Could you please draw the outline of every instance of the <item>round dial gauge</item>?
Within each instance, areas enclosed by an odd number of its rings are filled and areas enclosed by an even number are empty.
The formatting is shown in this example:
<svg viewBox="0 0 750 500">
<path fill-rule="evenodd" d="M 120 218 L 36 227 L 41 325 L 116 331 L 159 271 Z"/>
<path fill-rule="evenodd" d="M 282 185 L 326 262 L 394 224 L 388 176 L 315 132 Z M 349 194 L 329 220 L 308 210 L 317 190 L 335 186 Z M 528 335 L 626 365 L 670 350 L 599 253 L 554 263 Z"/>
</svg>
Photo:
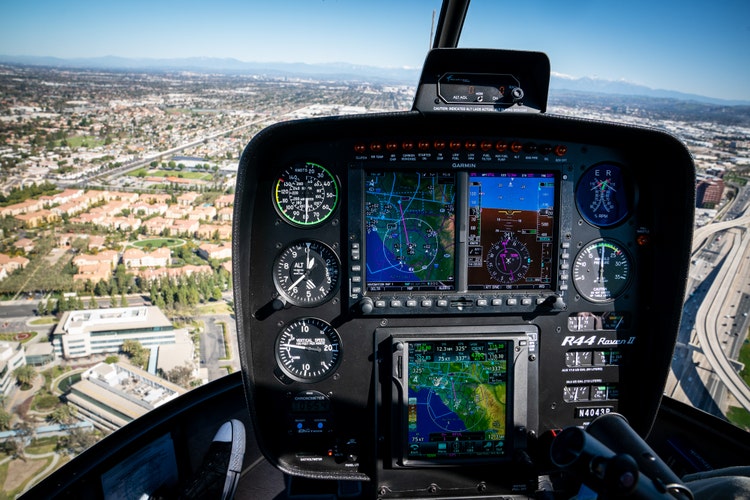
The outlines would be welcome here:
<svg viewBox="0 0 750 500">
<path fill-rule="evenodd" d="M 275 206 L 284 219 L 293 225 L 304 226 L 312 226 L 322 223 L 331 216 L 337 205 L 339 197 L 339 190 L 337 182 L 333 175 L 324 167 L 315 163 L 307 162 L 292 165 L 283 170 L 276 181 L 274 189 Z"/>
<path fill-rule="evenodd" d="M 301 318 L 287 325 L 279 334 L 276 341 L 276 360 L 283 373 L 293 380 L 304 382 L 313 382 L 321 380 L 331 374 L 335 369 L 340 361 L 341 347 L 341 341 L 338 333 L 333 327 L 324 321 L 316 318 Z"/>
<path fill-rule="evenodd" d="M 488 272 L 492 279 L 504 284 L 512 284 L 522 279 L 528 271 L 531 259 L 529 252 L 525 244 L 524 244 L 511 234 L 505 234 L 502 239 L 491 246 L 486 258 L 486 267 Z"/>
<path fill-rule="evenodd" d="M 621 222 L 630 212 L 630 202 L 629 187 L 620 167 L 608 163 L 594 166 L 583 174 L 578 184 L 576 192 L 576 200 L 580 214 L 590 223 L 600 227 L 609 227 Z"/>
<path fill-rule="evenodd" d="M 617 243 L 607 240 L 597 240 L 589 244 L 577 254 L 573 264 L 572 275 L 574 284 L 580 295 L 591 302 L 609 302 L 621 295 L 629 284 L 631 269 L 631 260 L 627 252 Z"/>
<path fill-rule="evenodd" d="M 296 242 L 286 247 L 277 257 L 274 263 L 273 272 L 274 283 L 279 294 L 288 302 L 297 306 L 309 307 L 318 305 L 326 301 L 336 290 L 339 282 L 340 266 L 338 258 L 333 250 L 322 242 L 312 240 Z"/>
</svg>

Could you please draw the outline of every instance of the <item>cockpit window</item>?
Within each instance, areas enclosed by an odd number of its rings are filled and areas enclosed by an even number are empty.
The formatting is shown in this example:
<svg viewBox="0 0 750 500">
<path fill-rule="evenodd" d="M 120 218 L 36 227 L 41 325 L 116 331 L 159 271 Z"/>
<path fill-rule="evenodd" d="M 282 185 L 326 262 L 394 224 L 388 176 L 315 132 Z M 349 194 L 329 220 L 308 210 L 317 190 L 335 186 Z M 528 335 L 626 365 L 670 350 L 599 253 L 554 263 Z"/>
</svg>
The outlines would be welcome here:
<svg viewBox="0 0 750 500">
<path fill-rule="evenodd" d="M 194 12 L 191 4 L 141 2 L 107 12 L 103 6 L 55 4 L 27 9 L 22 2 L 0 8 L 0 140 L 0 459 L 0 490 L 14 496 L 64 460 L 147 413 L 204 384 L 241 369 L 232 281 L 232 218 L 238 166 L 244 146 L 261 130 L 277 122 L 315 117 L 409 110 L 441 9 L 441 2 L 297 0 L 289 2 L 218 2 Z M 620 363 L 616 350 L 586 345 L 598 330 L 613 330 L 634 320 L 632 310 L 602 313 L 600 305 L 628 297 L 635 271 L 605 288 L 585 274 L 586 266 L 600 265 L 607 251 L 623 269 L 639 261 L 638 251 L 618 240 L 640 199 L 633 180 L 619 170 L 627 159 L 596 156 L 596 167 L 575 174 L 581 195 L 561 214 L 562 185 L 573 176 L 558 166 L 539 165 L 531 176 L 500 163 L 482 174 L 472 172 L 468 142 L 457 142 L 456 164 L 437 175 L 427 169 L 398 172 L 364 148 L 393 147 L 402 162 L 435 160 L 453 139 L 436 133 L 422 151 L 419 137 L 401 141 L 388 137 L 347 147 L 358 154 L 328 166 L 323 148 L 288 159 L 280 183 L 265 193 L 275 216 L 295 238 L 268 244 L 276 274 L 268 277 L 270 307 L 319 307 L 341 293 L 341 302 L 363 314 L 388 308 L 464 310 L 464 292 L 483 307 L 534 307 L 564 282 L 593 308 L 569 317 L 559 343 L 570 348 L 565 369 L 572 373 L 582 364 L 597 369 Z M 750 175 L 749 4 L 744 1 L 695 2 L 471 1 L 458 46 L 546 52 L 552 66 L 548 113 L 647 126 L 668 131 L 688 146 L 697 166 L 695 239 L 683 315 L 665 395 L 726 418 L 742 429 L 750 430 L 750 414 L 724 385 L 701 349 L 704 305 L 714 297 L 724 264 L 744 240 L 736 227 L 714 232 L 715 223 L 743 218 L 750 196 L 746 182 Z M 712 328 L 718 347 L 737 365 L 750 363 L 747 335 L 750 324 L 750 276 L 740 264 Z M 355 264 L 359 248 L 322 241 L 320 226 L 340 220 L 343 203 L 355 199 L 367 207 L 369 218 L 352 230 L 404 236 L 403 257 L 371 253 Z M 298 333 L 311 324 L 326 333 L 335 327 L 319 319 L 289 323 L 276 347 L 284 382 L 331 378 L 343 358 L 331 359 L 321 372 L 308 371 L 291 349 L 305 350 Z M 484 214 L 526 210 L 535 214 L 534 225 L 510 221 L 497 243 L 479 226 L 460 228 L 461 217 L 481 217 L 479 197 L 488 192 L 517 196 L 528 185 L 541 194 L 532 201 L 481 205 Z M 355 181 L 335 187 L 335 202 L 316 213 L 292 184 L 300 172 L 330 176 L 321 192 L 343 179 L 346 161 L 361 168 Z M 564 388 L 563 401 L 618 399 L 618 387 L 593 381 Z M 574 221 L 609 234 L 588 233 L 580 248 L 564 247 L 561 220 Z M 385 218 L 402 207 L 388 203 L 395 185 L 404 201 L 423 197 L 414 217 Z M 413 350 L 443 347 L 430 338 L 386 332 Z M 666 197 L 683 198 L 669 189 L 669 164 L 653 171 Z M 505 154 L 512 144 L 482 136 L 475 146 Z M 422 460 L 427 452 L 396 443 L 406 460 Z M 523 188 L 489 186 L 504 177 L 524 178 Z M 529 154 L 559 145 L 517 143 L 520 153 Z M 474 243 L 461 254 L 453 248 L 458 235 Z M 496 353 L 508 348 L 481 344 L 476 351 Z M 485 267 L 482 253 L 505 256 Z M 414 371 L 424 367 L 407 357 L 402 366 Z M 455 300 L 430 300 L 440 292 L 453 293 Z M 341 290 L 353 286 L 358 291 L 346 299 Z M 363 286 L 351 285 L 356 268 Z M 309 275 L 317 258 L 317 284 Z M 566 255 L 566 267 L 549 267 Z M 326 347 L 339 349 L 334 334 Z M 403 278 L 400 268 L 418 271 Z M 465 345 L 445 340 L 452 350 Z M 363 300 L 378 292 L 382 300 Z"/>
</svg>

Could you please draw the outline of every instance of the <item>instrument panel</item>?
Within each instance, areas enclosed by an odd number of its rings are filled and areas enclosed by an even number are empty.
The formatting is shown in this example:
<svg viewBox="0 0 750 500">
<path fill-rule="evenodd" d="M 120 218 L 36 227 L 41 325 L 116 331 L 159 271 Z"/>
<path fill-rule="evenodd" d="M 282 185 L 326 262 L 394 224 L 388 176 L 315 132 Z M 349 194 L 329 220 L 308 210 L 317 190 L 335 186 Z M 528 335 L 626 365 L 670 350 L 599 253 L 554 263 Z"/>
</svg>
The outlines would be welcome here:
<svg viewBox="0 0 750 500">
<path fill-rule="evenodd" d="M 567 425 L 584 425 L 598 415 L 615 411 L 625 414 L 635 429 L 645 434 L 651 425 L 670 363 L 683 294 L 664 291 L 685 277 L 691 235 L 695 168 L 685 148 L 671 136 L 651 130 L 539 115 L 514 114 L 429 116 L 410 113 L 318 119 L 280 124 L 261 132 L 247 147 L 241 160 L 235 206 L 234 281 L 243 375 L 250 409 L 263 452 L 279 468 L 294 476 L 365 481 L 374 496 L 399 498 L 429 489 L 435 478 L 427 472 L 443 466 L 440 487 L 469 496 L 527 491 L 548 463 L 544 450 L 545 438 Z M 665 197 L 655 178 L 668 172 L 673 191 L 685 197 Z"/>
</svg>

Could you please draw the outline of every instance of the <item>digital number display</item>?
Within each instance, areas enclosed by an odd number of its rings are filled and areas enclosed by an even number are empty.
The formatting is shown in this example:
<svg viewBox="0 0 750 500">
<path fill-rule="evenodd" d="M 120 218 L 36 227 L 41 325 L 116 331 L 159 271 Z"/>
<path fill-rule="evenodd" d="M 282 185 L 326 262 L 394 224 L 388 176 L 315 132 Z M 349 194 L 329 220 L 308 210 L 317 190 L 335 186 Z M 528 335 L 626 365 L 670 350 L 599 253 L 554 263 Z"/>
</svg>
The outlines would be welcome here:
<svg viewBox="0 0 750 500">
<path fill-rule="evenodd" d="M 408 346 L 408 389 L 406 409 L 406 441 L 404 451 L 404 460 L 451 462 L 477 458 L 501 458 L 508 454 L 509 445 L 506 441 L 508 418 L 511 413 L 509 371 L 513 340 L 447 340 L 443 341 L 411 341 Z"/>
</svg>

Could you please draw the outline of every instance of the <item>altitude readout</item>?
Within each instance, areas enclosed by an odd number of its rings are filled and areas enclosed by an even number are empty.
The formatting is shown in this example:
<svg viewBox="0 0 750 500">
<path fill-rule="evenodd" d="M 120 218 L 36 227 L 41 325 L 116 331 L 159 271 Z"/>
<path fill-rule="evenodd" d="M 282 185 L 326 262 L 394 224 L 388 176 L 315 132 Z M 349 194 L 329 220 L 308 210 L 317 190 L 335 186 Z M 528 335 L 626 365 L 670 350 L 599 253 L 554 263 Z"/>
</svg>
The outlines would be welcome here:
<svg viewBox="0 0 750 500">
<path fill-rule="evenodd" d="M 589 244 L 578 253 L 573 264 L 572 275 L 574 284 L 580 295 L 591 302 L 609 302 L 620 296 L 624 292 L 630 281 L 631 260 L 628 254 L 618 243 L 607 240 L 598 240 Z"/>
<path fill-rule="evenodd" d="M 283 170 L 275 183 L 274 192 L 275 207 L 285 220 L 294 225 L 303 226 L 312 226 L 322 223 L 332 215 L 338 203 L 339 195 L 338 183 L 329 170 L 318 164 L 309 162 L 292 165 Z"/>
<path fill-rule="evenodd" d="M 280 296 L 293 305 L 308 307 L 318 305 L 326 301 L 336 290 L 339 281 L 340 267 L 338 258 L 333 250 L 322 242 L 311 240 L 296 242 L 286 247 L 277 257 L 274 264 L 273 273 L 274 283 Z"/>
</svg>

